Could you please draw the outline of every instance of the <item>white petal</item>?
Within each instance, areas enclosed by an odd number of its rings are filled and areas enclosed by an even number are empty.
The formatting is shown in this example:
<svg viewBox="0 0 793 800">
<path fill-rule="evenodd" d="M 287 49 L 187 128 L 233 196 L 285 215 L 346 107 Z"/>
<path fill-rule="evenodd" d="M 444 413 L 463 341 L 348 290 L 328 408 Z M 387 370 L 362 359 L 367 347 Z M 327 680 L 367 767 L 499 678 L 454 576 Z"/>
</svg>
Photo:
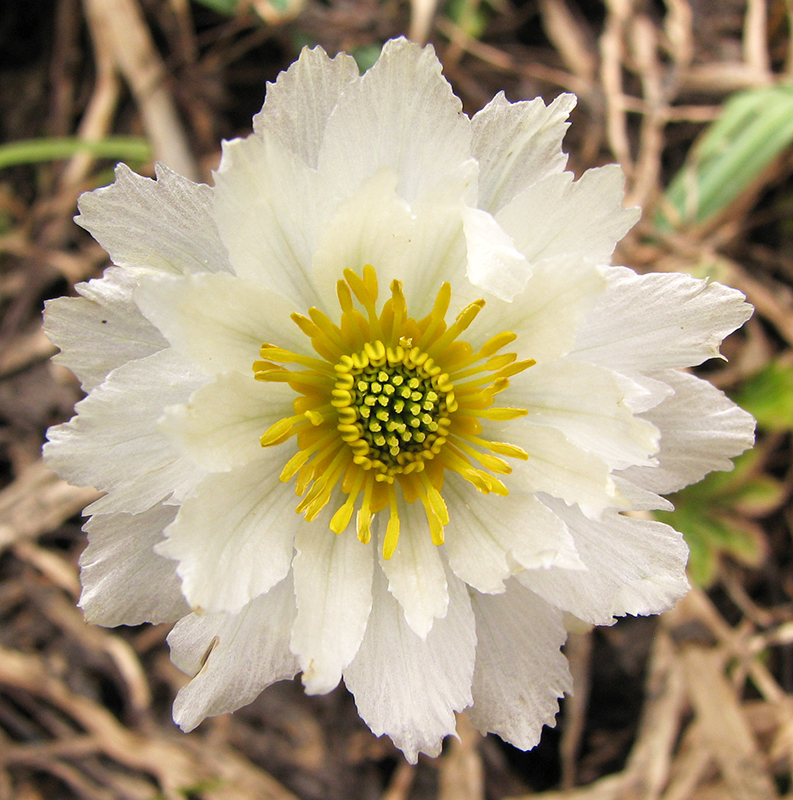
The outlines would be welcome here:
<svg viewBox="0 0 793 800">
<path fill-rule="evenodd" d="M 377 548 L 381 554 L 380 563 L 388 581 L 389 590 L 402 606 L 407 623 L 420 638 L 425 640 L 436 619 L 446 615 L 449 600 L 445 570 L 438 546 L 432 543 L 429 527 L 424 509 L 420 502 L 406 503 L 400 499 L 399 510 L 401 529 L 397 549 L 389 560 L 382 559 L 382 540 Z"/>
<path fill-rule="evenodd" d="M 321 305 L 322 298 L 317 295 L 310 273 L 311 258 L 322 220 L 330 210 L 331 198 L 325 183 L 318 174 L 270 135 L 262 138 L 255 136 L 223 143 L 223 155 L 219 169 L 215 174 L 215 215 L 220 233 L 237 275 L 259 285 L 263 291 L 276 292 L 302 311 L 313 305 Z"/>
<path fill-rule="evenodd" d="M 136 267 L 172 273 L 231 271 L 227 252 L 220 239 L 212 211 L 212 189 L 208 186 L 191 182 L 161 164 L 156 165 L 156 181 L 137 175 L 121 163 L 116 169 L 116 183 L 82 195 L 78 203 L 81 214 L 74 220 L 91 233 L 109 254 L 114 264 L 125 267 Z"/>
<path fill-rule="evenodd" d="M 358 81 L 348 85 L 329 118 L 319 156 L 319 170 L 343 196 L 353 192 L 363 181 L 383 167 L 392 167 L 399 175 L 398 192 L 408 203 L 443 181 L 470 157 L 470 122 L 462 113 L 460 101 L 454 96 L 448 83 L 441 75 L 441 66 L 431 47 L 422 48 L 403 39 L 386 42 L 377 63 Z"/>
<path fill-rule="evenodd" d="M 583 362 L 565 358 L 537 365 L 511 379 L 509 396 L 504 395 L 505 404 L 528 408 L 530 420 L 534 423 L 552 426 L 561 430 L 571 442 L 597 455 L 612 468 L 621 468 L 636 464 L 649 465 L 655 463 L 649 456 L 658 450 L 659 431 L 652 423 L 635 415 L 632 411 L 625 381 L 620 381 L 614 372 Z"/>
<path fill-rule="evenodd" d="M 504 582 L 510 575 L 523 569 L 539 569 L 556 566 L 568 569 L 585 569 L 576 552 L 573 540 L 564 523 L 532 494 L 513 488 L 506 497 L 482 494 L 461 478 L 451 474 L 444 482 L 444 497 L 449 508 L 450 521 L 445 530 L 445 549 L 451 567 L 457 576 L 480 592 L 495 593 L 504 592 Z"/>
<path fill-rule="evenodd" d="M 512 462 L 513 472 L 509 479 L 510 483 L 530 492 L 545 492 L 570 504 L 578 504 L 588 516 L 597 516 L 608 507 L 628 507 L 623 498 L 619 497 L 606 462 L 594 454 L 580 448 L 568 440 L 562 432 L 554 428 L 532 424 L 523 420 L 515 420 L 505 427 L 503 439 L 524 449 L 529 455 L 529 460 Z M 491 441 L 499 438 L 490 436 Z"/>
<path fill-rule="evenodd" d="M 45 331 L 52 342 L 62 350 L 53 360 L 70 368 L 81 381 L 84 391 L 89 392 L 101 383 L 113 369 L 127 362 L 148 356 L 166 347 L 168 342 L 142 315 L 131 297 L 138 284 L 129 272 L 115 268 L 106 269 L 103 279 L 75 284 L 75 290 L 82 296 L 78 298 L 60 298 L 46 302 Z"/>
<path fill-rule="evenodd" d="M 178 692 L 173 709 L 174 721 L 186 732 L 192 730 L 206 717 L 234 711 L 251 702 L 269 685 L 278 680 L 291 679 L 298 670 L 296 660 L 288 648 L 290 630 L 295 614 L 292 580 L 285 579 L 266 594 L 253 600 L 237 614 L 190 615 L 177 623 L 168 638 L 173 663 L 194 678 Z"/>
<path fill-rule="evenodd" d="M 521 582 L 552 604 L 591 624 L 611 624 L 616 616 L 657 614 L 668 609 L 689 590 L 685 572 L 688 550 L 681 534 L 663 523 L 628 517 L 612 512 L 605 513 L 601 521 L 588 519 L 576 509 L 548 499 L 547 504 L 567 523 L 587 572 L 574 572 L 553 568 L 543 571 L 527 571 L 517 576 Z"/>
<path fill-rule="evenodd" d="M 513 580 L 504 594 L 494 596 L 475 593 L 472 598 L 478 640 L 476 664 L 472 689 L 474 704 L 466 713 L 473 723 L 483 734 L 493 732 L 514 746 L 524 750 L 534 747 L 539 741 L 543 725 L 553 726 L 558 708 L 558 698 L 573 688 L 567 660 L 559 649 L 566 639 L 566 633 L 562 620 L 562 613 Z"/>
<path fill-rule="evenodd" d="M 294 391 L 286 384 L 260 382 L 255 380 L 252 372 L 247 376 L 236 372 L 221 375 L 195 392 L 186 404 L 170 407 L 160 422 L 160 428 L 167 437 L 180 451 L 209 472 L 221 472 L 246 464 L 265 455 L 259 438 L 274 423 L 293 414 Z M 271 457 L 277 460 L 275 453 L 270 451 Z"/>
<path fill-rule="evenodd" d="M 139 514 L 116 514 L 95 516 L 83 526 L 89 535 L 89 544 L 80 557 L 82 592 L 79 604 L 88 622 L 111 627 L 119 625 L 136 625 L 146 622 L 156 623 L 173 622 L 189 612 L 173 562 L 155 553 L 154 548 L 163 538 L 163 530 L 174 518 L 177 509 L 171 506 L 158 505 Z"/>
<path fill-rule="evenodd" d="M 360 76 L 354 57 L 341 53 L 331 59 L 321 47 L 302 48 L 299 58 L 272 83 L 268 83 L 264 107 L 253 119 L 254 131 L 261 136 L 270 135 L 276 136 L 283 146 L 291 150 L 310 166 L 315 167 L 328 118 L 344 90 Z"/>
<path fill-rule="evenodd" d="M 505 330 L 514 332 L 518 337 L 514 345 L 520 359 L 531 358 L 538 363 L 554 360 L 566 354 L 573 348 L 577 331 L 584 317 L 594 304 L 606 283 L 600 269 L 583 259 L 543 262 L 535 267 L 524 291 L 514 297 L 512 302 L 504 303 L 495 299 L 489 300 L 483 312 L 476 321 L 478 331 L 484 338 L 495 335 Z"/>
<path fill-rule="evenodd" d="M 717 470 L 733 470 L 733 464 L 730 460 L 753 445 L 755 422 L 751 415 L 734 404 L 720 391 L 707 382 L 682 372 L 671 370 L 656 375 L 674 389 L 675 394 L 643 415 L 662 430 L 661 450 L 658 456 L 659 466 L 655 468 L 634 468 L 624 471 L 624 476 L 646 489 L 662 494 L 673 492 L 702 479 L 707 473 Z"/>
<path fill-rule="evenodd" d="M 532 264 L 545 259 L 563 256 L 567 258 L 585 257 L 595 263 L 608 264 L 616 244 L 639 219 L 639 209 L 625 209 L 622 205 L 624 176 L 619 166 L 612 165 L 589 170 L 575 183 L 572 173 L 567 172 L 549 176 L 520 193 L 496 214 L 496 220 L 513 238 L 516 246 Z"/>
<path fill-rule="evenodd" d="M 575 95 L 561 94 L 547 108 L 542 98 L 510 103 L 500 91 L 489 104 L 472 117 L 473 141 L 473 152 L 480 165 L 479 192 L 479 206 L 494 214 L 522 190 L 552 174 L 562 172 L 567 162 L 567 155 L 561 151 L 561 143 L 569 124 L 566 120 L 576 103 Z"/>
<path fill-rule="evenodd" d="M 376 268 L 381 299 L 387 297 L 392 280 L 401 280 L 411 317 L 419 319 L 431 310 L 442 281 L 451 281 L 456 288 L 465 281 L 466 254 L 462 226 L 464 176 L 450 185 L 448 195 L 415 202 L 412 207 L 396 193 L 397 174 L 390 168 L 383 168 L 365 181 L 353 195 L 340 205 L 327 224 L 313 260 L 313 276 L 319 294 L 327 298 L 335 297 L 337 283 L 346 267 L 360 274 L 364 265 L 370 264 Z M 333 315 L 338 316 L 338 305 Z"/>
<path fill-rule="evenodd" d="M 298 612 L 292 635 L 290 647 L 298 657 L 303 674 L 303 682 L 309 694 L 318 694 L 330 692 L 340 681 L 343 669 L 351 662 L 358 650 L 366 628 L 372 606 L 373 545 L 363 545 L 356 537 L 354 523 L 338 536 L 328 529 L 329 514 L 322 514 L 312 523 L 304 523 L 296 539 L 297 554 L 293 563 Z"/>
<path fill-rule="evenodd" d="M 303 520 L 295 513 L 296 499 L 290 487 L 281 482 L 279 477 L 283 462 L 274 455 L 228 473 L 207 476 L 197 487 L 193 495 L 184 501 L 176 519 L 166 531 L 166 539 L 158 548 L 158 553 L 178 561 L 177 571 L 182 580 L 182 590 L 191 607 L 209 612 L 237 612 L 252 599 L 268 591 L 288 573 L 293 553 L 294 536 Z"/>
<path fill-rule="evenodd" d="M 455 732 L 455 713 L 470 705 L 476 643 L 473 614 L 465 584 L 454 578 L 449 578 L 449 609 L 445 618 L 436 621 L 426 640 L 422 640 L 408 625 L 398 603 L 387 590 L 384 576 L 376 569 L 374 590 L 375 600 L 366 634 L 356 657 L 344 673 L 345 683 L 354 696 L 359 713 L 375 735 L 387 734 L 410 763 L 416 763 L 419 751 L 435 757 L 440 753 L 443 737 Z"/>
<path fill-rule="evenodd" d="M 513 240 L 498 224 L 491 214 L 478 209 L 467 208 L 463 216 L 468 255 L 468 280 L 506 302 L 511 302 L 514 296 L 524 289 L 531 273 L 531 269 L 526 259 L 515 247 Z"/>
<path fill-rule="evenodd" d="M 180 496 L 195 484 L 202 474 L 199 469 L 183 459 L 157 428 L 157 422 L 166 407 L 185 401 L 206 380 L 192 371 L 190 365 L 169 348 L 139 360 L 130 362 L 113 371 L 104 383 L 76 406 L 78 414 L 68 423 L 50 428 L 44 454 L 49 466 L 74 485 L 92 486 L 110 493 L 87 508 L 88 513 L 128 512 L 138 513 L 173 495 Z"/>
<path fill-rule="evenodd" d="M 226 275 L 142 278 L 135 299 L 142 311 L 164 334 L 175 348 L 189 358 L 207 375 L 236 370 L 246 375 L 252 375 L 252 363 L 260 357 L 260 346 L 266 341 L 291 350 L 306 350 L 311 344 L 288 316 L 296 310 L 305 312 L 305 308 L 297 309 L 279 296 L 245 280 Z"/>
<path fill-rule="evenodd" d="M 609 285 L 582 325 L 575 346 L 574 357 L 622 371 L 634 370 L 648 372 L 664 369 L 692 366 L 719 355 L 718 347 L 724 337 L 740 326 L 751 316 L 752 310 L 740 292 L 718 284 L 696 279 L 688 275 L 655 273 L 639 275 L 626 268 L 611 268 L 606 271 Z"/>
</svg>

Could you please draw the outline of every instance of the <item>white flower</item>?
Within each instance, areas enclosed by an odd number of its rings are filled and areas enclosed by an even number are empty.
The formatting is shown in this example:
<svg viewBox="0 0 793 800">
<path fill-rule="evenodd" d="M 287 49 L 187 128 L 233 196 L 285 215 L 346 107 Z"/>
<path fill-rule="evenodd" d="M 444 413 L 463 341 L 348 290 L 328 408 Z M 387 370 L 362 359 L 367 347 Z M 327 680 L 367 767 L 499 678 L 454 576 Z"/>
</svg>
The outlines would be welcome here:
<svg viewBox="0 0 793 800">
<path fill-rule="evenodd" d="M 194 184 L 161 166 L 154 182 L 119 166 L 115 184 L 82 197 L 78 221 L 108 250 L 116 267 L 48 306 L 47 331 L 89 394 L 71 422 L 51 429 L 47 462 L 71 482 L 107 492 L 90 507 L 81 604 L 89 620 L 106 625 L 177 621 L 169 640 L 175 664 L 194 678 L 177 696 L 173 715 L 183 729 L 252 701 L 269 683 L 301 674 L 308 693 L 328 693 L 343 678 L 371 730 L 388 734 L 412 762 L 420 751 L 435 756 L 463 708 L 482 732 L 492 731 L 522 749 L 533 746 L 571 685 L 564 655 L 563 611 L 592 624 L 610 624 L 619 615 L 659 613 L 686 592 L 686 546 L 677 531 L 622 512 L 669 507 L 661 497 L 721 468 L 752 443 L 753 420 L 710 385 L 681 370 L 716 355 L 720 340 L 751 315 L 739 292 L 679 274 L 637 274 L 608 264 L 615 244 L 635 222 L 639 212 L 622 207 L 622 175 L 617 166 L 591 170 L 574 182 L 560 146 L 574 97 L 509 104 L 501 94 L 471 119 L 463 115 L 432 50 L 400 40 L 387 43 L 377 64 L 361 78 L 352 58 L 310 49 L 271 86 L 251 137 L 226 143 L 214 187 Z"/>
</svg>

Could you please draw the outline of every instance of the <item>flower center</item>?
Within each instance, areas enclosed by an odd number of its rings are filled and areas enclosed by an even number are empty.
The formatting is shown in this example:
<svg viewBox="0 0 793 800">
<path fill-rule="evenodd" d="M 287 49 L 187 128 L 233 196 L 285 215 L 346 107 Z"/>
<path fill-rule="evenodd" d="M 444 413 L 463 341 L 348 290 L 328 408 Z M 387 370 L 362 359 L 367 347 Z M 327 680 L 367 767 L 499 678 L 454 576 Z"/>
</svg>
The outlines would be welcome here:
<svg viewBox="0 0 793 800">
<path fill-rule="evenodd" d="M 448 436 L 451 423 L 450 416 L 458 407 L 449 378 L 426 352 L 422 351 L 403 338 L 394 348 L 386 347 L 381 340 L 366 344 L 363 350 L 350 356 L 343 356 L 335 368 L 338 375 L 331 402 L 338 410 L 339 419 L 338 430 L 353 452 L 353 462 L 365 470 L 373 470 L 377 481 L 394 482 L 396 474 L 410 474 L 439 453 Z"/>
<path fill-rule="evenodd" d="M 533 360 L 517 361 L 516 353 L 498 353 L 517 337 L 506 331 L 485 342 L 478 350 L 459 338 L 485 305 L 481 299 L 465 307 L 450 326 L 444 320 L 452 296 L 449 283 L 442 284 L 431 312 L 419 321 L 409 316 L 400 281 L 391 282 L 391 297 L 377 310 L 378 289 L 375 269 L 367 264 L 361 275 L 346 269 L 336 288 L 342 317 L 338 326 L 315 307 L 305 316 L 293 314 L 292 319 L 309 338 L 315 355 L 296 354 L 265 342 L 253 367 L 256 380 L 287 383 L 295 392 L 294 415 L 278 421 L 261 438 L 262 447 L 276 446 L 296 436 L 297 451 L 285 464 L 280 480 L 296 478 L 297 510 L 311 522 L 329 502 L 339 503 L 328 527 L 337 534 L 346 529 L 355 513 L 358 536 L 364 544 L 370 540 L 372 518 L 388 508 L 389 520 L 383 543 L 384 558 L 392 557 L 400 534 L 400 502 L 422 502 L 433 542 L 442 545 L 449 514 L 442 493 L 446 469 L 457 473 L 483 493 L 508 494 L 507 488 L 496 475 L 511 473 L 511 467 L 501 456 L 524 459 L 529 457 L 520 447 L 483 438 L 483 420 L 510 420 L 526 415 L 526 409 L 494 407 L 495 396 L 509 386 L 509 377 L 533 365 Z M 365 314 L 354 305 L 354 295 Z"/>
</svg>

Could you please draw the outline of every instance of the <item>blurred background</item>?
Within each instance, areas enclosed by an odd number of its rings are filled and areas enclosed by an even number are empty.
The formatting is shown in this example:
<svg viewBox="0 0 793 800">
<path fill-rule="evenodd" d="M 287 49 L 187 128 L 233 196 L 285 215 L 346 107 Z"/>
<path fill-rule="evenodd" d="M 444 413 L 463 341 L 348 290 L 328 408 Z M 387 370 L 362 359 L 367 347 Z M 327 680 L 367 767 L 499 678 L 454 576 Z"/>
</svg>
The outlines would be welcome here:
<svg viewBox="0 0 793 800">
<path fill-rule="evenodd" d="M 1 0 L 0 16 L 0 800 L 369 800 L 473 800 L 536 797 L 552 800 L 770 800 L 793 797 L 793 531 L 791 448 L 793 415 L 793 5 L 789 0 L 153 0 Z M 363 71 L 375 61 L 384 40 L 397 34 L 432 42 L 469 115 L 503 89 L 510 101 L 574 91 L 580 99 L 566 143 L 574 172 L 616 160 L 626 172 L 628 203 L 644 206 L 643 219 L 619 248 L 615 260 L 639 270 L 684 271 L 738 287 L 758 309 L 753 319 L 723 346 L 728 361 L 707 363 L 700 371 L 758 418 L 758 445 L 728 473 L 717 473 L 675 497 L 676 512 L 658 516 L 684 532 L 691 548 L 692 594 L 661 619 L 624 619 L 613 627 L 575 633 L 567 646 L 577 688 L 536 750 L 523 754 L 491 737 L 484 740 L 460 718 L 460 740 L 449 740 L 441 757 L 407 765 L 387 739 L 376 739 L 360 721 L 344 687 L 325 697 L 304 697 L 299 684 L 279 683 L 236 715 L 217 717 L 185 736 L 170 721 L 170 704 L 185 679 L 169 662 L 163 626 L 106 630 L 86 625 L 75 605 L 79 592 L 76 563 L 85 544 L 79 512 L 96 492 L 69 487 L 40 465 L 45 428 L 70 417 L 81 390 L 69 372 L 48 362 L 54 350 L 40 331 L 42 303 L 101 273 L 108 257 L 72 220 L 78 193 L 109 183 L 117 160 L 149 175 L 157 158 L 196 180 L 211 181 L 221 139 L 248 134 L 266 87 L 306 44 L 352 52 Z"/>
</svg>

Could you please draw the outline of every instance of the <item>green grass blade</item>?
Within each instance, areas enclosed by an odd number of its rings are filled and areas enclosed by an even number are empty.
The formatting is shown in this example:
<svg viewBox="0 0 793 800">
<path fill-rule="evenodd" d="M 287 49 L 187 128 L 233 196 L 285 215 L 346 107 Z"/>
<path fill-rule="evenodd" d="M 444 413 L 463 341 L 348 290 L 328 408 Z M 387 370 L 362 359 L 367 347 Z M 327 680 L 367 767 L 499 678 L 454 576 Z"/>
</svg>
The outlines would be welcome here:
<svg viewBox="0 0 793 800">
<path fill-rule="evenodd" d="M 151 146 L 146 139 L 139 137 L 125 137 L 119 136 L 105 138 L 94 143 L 73 137 L 59 137 L 22 140 L 0 145 L 0 169 L 19 165 L 43 162 L 70 158 L 78 153 L 87 152 L 97 157 L 118 160 L 144 162 L 152 158 Z"/>
</svg>

